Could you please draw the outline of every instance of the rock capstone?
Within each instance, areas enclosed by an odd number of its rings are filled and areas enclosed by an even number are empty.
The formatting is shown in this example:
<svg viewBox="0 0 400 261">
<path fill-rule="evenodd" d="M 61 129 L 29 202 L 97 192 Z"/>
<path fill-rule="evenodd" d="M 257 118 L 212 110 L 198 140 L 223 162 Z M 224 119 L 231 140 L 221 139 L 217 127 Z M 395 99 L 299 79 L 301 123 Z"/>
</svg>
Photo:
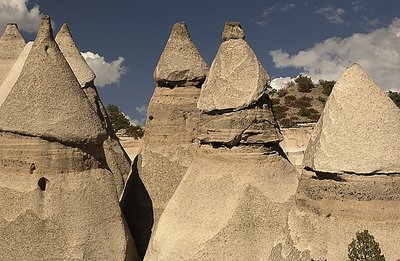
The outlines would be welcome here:
<svg viewBox="0 0 400 261">
<path fill-rule="evenodd" d="M 192 86 L 194 85 L 199 86 L 203 83 L 208 71 L 208 67 L 198 50 L 190 38 L 186 23 L 181 22 L 179 23 L 175 23 L 165 47 L 162 53 L 153 75 L 159 86 L 171 87 L 178 86 Z"/>
<path fill-rule="evenodd" d="M 242 29 L 237 25 L 233 25 L 229 22 L 225 27 L 223 35 L 230 35 L 220 46 L 216 56 L 211 66 L 210 72 L 202 87 L 202 92 L 198 102 L 198 108 L 202 111 L 206 112 L 221 111 L 234 111 L 242 109 L 254 104 L 263 96 L 269 83 L 270 78 L 265 70 L 248 44 L 240 37 L 235 38 L 236 32 Z"/>
</svg>

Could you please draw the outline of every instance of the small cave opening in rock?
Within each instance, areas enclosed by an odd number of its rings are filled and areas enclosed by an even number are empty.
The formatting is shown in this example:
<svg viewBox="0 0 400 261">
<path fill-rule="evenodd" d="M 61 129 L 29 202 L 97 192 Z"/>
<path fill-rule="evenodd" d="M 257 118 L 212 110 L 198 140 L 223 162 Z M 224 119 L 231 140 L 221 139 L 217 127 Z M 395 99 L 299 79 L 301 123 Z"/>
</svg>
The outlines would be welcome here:
<svg viewBox="0 0 400 261">
<path fill-rule="evenodd" d="M 46 190 L 47 184 L 49 182 L 46 178 L 42 177 L 38 180 L 38 185 L 41 190 L 44 191 Z"/>
</svg>

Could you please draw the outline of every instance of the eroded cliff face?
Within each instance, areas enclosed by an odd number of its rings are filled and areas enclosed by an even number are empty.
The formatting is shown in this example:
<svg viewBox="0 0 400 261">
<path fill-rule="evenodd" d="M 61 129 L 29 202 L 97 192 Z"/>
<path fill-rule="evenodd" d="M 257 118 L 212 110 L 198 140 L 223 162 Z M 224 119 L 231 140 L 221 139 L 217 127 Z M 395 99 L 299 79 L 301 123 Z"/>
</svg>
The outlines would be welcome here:
<svg viewBox="0 0 400 261">
<path fill-rule="evenodd" d="M 355 64 L 348 68 L 342 75 L 334 87 L 325 107 L 324 111 L 312 135 L 306 151 L 303 164 L 307 168 L 303 171 L 296 195 L 296 204 L 289 216 L 289 225 L 294 246 L 300 250 L 309 250 L 313 259 L 346 260 L 348 245 L 360 230 L 368 230 L 379 244 L 387 260 L 395 260 L 399 256 L 398 245 L 400 238 L 399 220 L 400 198 L 399 184 L 400 180 L 400 148 L 393 143 L 399 141 L 399 123 L 400 111 L 379 88 L 359 65 Z"/>
<path fill-rule="evenodd" d="M 96 76 L 93 71 L 86 62 L 82 56 L 73 38 L 67 23 L 64 23 L 57 35 L 55 39 L 62 53 L 70 66 L 90 103 L 91 106 L 98 116 L 103 126 L 107 133 L 107 138 L 103 143 L 103 148 L 107 165 L 113 173 L 115 184 L 116 182 L 119 197 L 121 197 L 131 169 L 131 161 L 129 157 L 122 147 L 111 125 L 105 108 L 99 96 L 96 88 L 94 82 Z"/>
<path fill-rule="evenodd" d="M 244 34 L 239 23 L 227 23 L 223 35 L 224 41 L 210 69 L 210 76 L 203 85 L 197 107 L 201 110 L 196 134 L 200 144 L 190 165 L 181 182 L 166 207 L 153 234 L 145 260 L 220 260 L 224 259 L 241 260 L 254 260 L 267 259 L 276 245 L 285 242 L 288 235 L 288 214 L 294 203 L 293 199 L 298 183 L 298 173 L 285 157 L 278 143 L 282 139 L 271 109 L 268 97 L 260 91 L 265 89 L 268 83 L 268 76 L 243 38 Z M 247 84 L 240 87 L 242 93 L 247 89 L 262 93 L 245 98 L 236 96 L 235 92 L 226 91 L 237 84 L 237 77 Z M 256 74 L 249 74 L 248 67 L 257 70 Z M 227 51 L 234 56 L 225 61 Z M 212 109 L 207 101 L 216 101 Z M 225 46 L 232 44 L 233 49 L 225 50 Z M 236 106 L 218 106 L 230 103 Z M 246 77 L 253 77 L 248 82 Z M 239 39 L 241 44 L 235 44 Z"/>
<path fill-rule="evenodd" d="M 107 134 L 98 116 L 91 107 L 79 83 L 54 40 L 49 17 L 44 16 L 38 34 L 18 79 L 1 105 L 0 132 L 0 205 L 2 209 L 0 216 L 0 226 L 1 234 L 0 249 L 4 260 L 137 260 L 136 250 L 119 206 L 117 189 L 112 172 L 108 168 L 102 145 L 107 138 Z"/>
</svg>

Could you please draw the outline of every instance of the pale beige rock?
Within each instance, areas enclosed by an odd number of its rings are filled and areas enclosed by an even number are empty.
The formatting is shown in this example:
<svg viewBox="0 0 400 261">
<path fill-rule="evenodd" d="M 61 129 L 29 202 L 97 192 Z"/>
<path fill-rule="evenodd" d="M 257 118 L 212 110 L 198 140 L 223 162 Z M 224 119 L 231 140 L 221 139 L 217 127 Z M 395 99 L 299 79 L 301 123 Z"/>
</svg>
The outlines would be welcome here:
<svg viewBox="0 0 400 261">
<path fill-rule="evenodd" d="M 399 175 L 392 175 L 389 179 L 388 175 L 371 175 L 367 176 L 351 174 L 331 174 L 330 178 L 325 175 L 308 171 L 304 171 L 301 178 L 296 196 L 296 204 L 289 216 L 289 227 L 291 232 L 292 244 L 300 251 L 308 251 L 315 260 L 325 260 L 339 261 L 347 259 L 348 246 L 358 231 L 367 230 L 374 236 L 387 260 L 397 260 L 399 256 L 400 228 L 400 179 Z"/>
<path fill-rule="evenodd" d="M 202 111 L 206 112 L 230 110 L 238 110 L 249 106 L 256 103 L 265 92 L 269 81 L 269 77 L 267 73 L 248 44 L 242 39 L 232 39 L 232 37 L 222 43 L 213 62 L 208 76 L 202 87 L 202 91 L 198 103 L 198 108 Z M 224 29 L 232 31 L 232 26 L 228 26 Z"/>
<path fill-rule="evenodd" d="M 127 221 L 130 227 L 136 227 L 141 233 L 134 236 L 139 240 L 135 239 L 139 255 L 144 257 L 148 244 L 152 228 L 156 227 L 159 218 L 165 206 L 174 193 L 192 160 L 194 151 L 197 147 L 195 140 L 195 132 L 199 115 L 196 105 L 201 90 L 197 87 L 204 81 L 208 68 L 190 39 L 185 23 L 176 23 L 173 28 L 169 39 L 155 71 L 154 75 L 157 85 L 149 104 L 142 150 L 136 161 L 137 173 L 133 178 L 137 184 L 144 184 L 143 189 L 138 188 L 139 192 L 132 193 L 131 190 L 126 190 L 128 194 L 124 196 L 124 213 L 130 217 Z M 142 202 L 135 202 L 140 198 Z M 146 197 L 149 201 L 143 201 Z"/>
<path fill-rule="evenodd" d="M 106 133 L 97 114 L 91 107 L 75 76 L 52 37 L 50 18 L 46 15 L 42 20 L 38 35 L 17 82 L 0 108 L 0 197 L 0 217 L 0 249 L 3 260 L 138 260 L 135 245 L 119 205 L 118 190 L 114 175 L 109 169 L 102 146 Z"/>
<path fill-rule="evenodd" d="M 96 77 L 93 71 L 87 63 L 81 54 L 74 40 L 73 39 L 67 23 L 64 23 L 57 35 L 55 40 L 64 56 L 71 67 L 81 86 L 84 87 L 89 83 L 93 81 Z"/>
<path fill-rule="evenodd" d="M 58 143 L 46 141 L 39 138 L 23 136 L 15 134 L 0 132 L 0 206 L 2 210 L 0 214 L 0 248 L 2 260 L 128 260 L 137 260 L 135 247 L 129 232 L 125 227 L 125 222 L 120 210 L 112 173 L 103 168 L 101 151 L 94 148 L 83 150 Z"/>
<path fill-rule="evenodd" d="M 397 107 L 358 64 L 354 64 L 345 71 L 335 85 L 326 105 L 322 115 L 312 135 L 304 157 L 303 165 L 316 171 L 338 173 L 400 173 L 400 148 L 398 144 L 400 137 L 400 111 Z"/>
<path fill-rule="evenodd" d="M 199 115 L 196 105 L 197 100 L 200 94 L 200 89 L 194 86 L 188 86 L 180 88 L 166 88 L 156 87 L 148 107 L 148 118 L 146 125 L 141 154 L 141 163 L 139 167 L 139 174 L 152 200 L 154 215 L 155 224 L 156 223 L 166 205 L 176 189 L 190 164 L 193 157 L 193 153 L 197 146 L 194 142 L 195 136 L 195 131 Z"/>
<path fill-rule="evenodd" d="M 131 169 L 131 162 L 127 154 L 122 147 L 108 119 L 108 116 L 105 108 L 99 96 L 96 88 L 94 84 L 95 74 L 83 58 L 74 40 L 66 22 L 64 24 L 58 33 L 55 40 L 77 78 L 90 103 L 92 108 L 97 114 L 108 134 L 108 138 L 104 141 L 103 146 L 107 164 L 114 175 L 115 182 L 117 186 L 118 195 L 121 196 L 125 183 L 128 178 L 129 173 Z"/>
<path fill-rule="evenodd" d="M 106 133 L 99 118 L 94 112 L 71 69 L 54 40 L 49 17 L 44 17 L 42 21 L 38 34 L 23 68 L 19 78 L 0 108 L 0 130 L 45 138 L 49 140 L 55 140 L 67 144 L 102 143 L 106 138 Z"/>
<path fill-rule="evenodd" d="M 0 107 L 3 102 L 4 102 L 12 88 L 13 88 L 21 73 L 23 67 L 31 49 L 33 44 L 33 42 L 28 42 L 20 54 L 18 58 L 15 62 L 12 68 L 5 79 L 4 79 L 3 83 L 0 84 Z"/>
<path fill-rule="evenodd" d="M 222 110 L 217 113 L 208 113 L 203 111 L 200 115 L 197 134 L 200 144 L 188 169 L 165 208 L 153 233 L 145 260 L 265 260 L 270 256 L 275 257 L 276 247 L 286 244 L 289 239 L 288 214 L 294 203 L 294 197 L 298 183 L 299 174 L 286 158 L 278 143 L 282 138 L 270 106 L 271 102 L 263 92 L 253 103 L 237 111 Z M 213 83 L 219 79 L 207 78 L 208 83 L 225 91 L 215 90 L 227 100 L 231 98 L 232 92 Z M 294 260 L 303 260 L 304 255 L 292 247 L 293 251 L 283 255 Z M 243 92 L 254 89 L 253 81 L 243 82 Z M 228 65 L 233 67 L 242 65 L 241 58 L 246 59 L 246 53 L 243 57 L 237 57 L 237 62 Z M 236 75 L 229 75 L 227 81 L 234 79 Z M 212 66 L 210 76 L 217 69 Z M 240 40 L 229 40 L 223 43 Z M 201 89 L 201 97 L 205 90 Z"/>
<path fill-rule="evenodd" d="M 24 47 L 25 45 L 25 41 L 20 33 L 16 24 L 11 23 L 7 25 L 5 31 L 0 38 L 0 85 L 4 81 Z"/>
<path fill-rule="evenodd" d="M 288 213 L 293 203 L 293 199 L 298 183 L 298 173 L 290 163 L 276 152 L 264 148 L 240 147 L 214 149 L 208 146 L 202 146 L 160 218 L 158 225 L 153 235 L 145 260 L 266 260 L 273 248 L 285 238 L 288 233 L 287 228 Z"/>
<path fill-rule="evenodd" d="M 281 132 L 284 139 L 280 142 L 280 145 L 289 159 L 292 164 L 296 166 L 301 173 L 302 169 L 303 169 L 302 164 L 305 150 L 306 150 L 312 132 L 316 124 L 312 123 L 313 124 L 308 124 L 301 126 L 293 128 L 281 128 Z"/>
<path fill-rule="evenodd" d="M 163 52 L 155 69 L 154 74 L 154 79 L 158 82 L 160 86 L 193 85 L 201 85 L 203 82 L 208 71 L 208 67 L 198 50 L 191 40 L 186 24 L 183 22 L 175 23 L 173 27 L 170 35 Z"/>
</svg>

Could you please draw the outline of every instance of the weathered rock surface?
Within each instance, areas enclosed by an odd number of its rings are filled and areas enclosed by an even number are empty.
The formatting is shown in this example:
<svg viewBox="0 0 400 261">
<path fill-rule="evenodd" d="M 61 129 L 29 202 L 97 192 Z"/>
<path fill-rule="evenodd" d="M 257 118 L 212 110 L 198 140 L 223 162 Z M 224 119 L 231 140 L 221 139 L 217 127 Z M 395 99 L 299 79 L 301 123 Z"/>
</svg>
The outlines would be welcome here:
<svg viewBox="0 0 400 261">
<path fill-rule="evenodd" d="M 0 107 L 7 97 L 9 93 L 14 86 L 20 75 L 23 67 L 31 49 L 32 49 L 33 42 L 28 42 L 20 54 L 18 58 L 9 72 L 7 76 L 4 80 L 0 85 Z"/>
<path fill-rule="evenodd" d="M 222 40 L 225 41 L 232 39 L 245 39 L 245 35 L 240 23 L 236 22 L 228 22 L 226 23 L 225 23 L 223 32 L 222 36 Z"/>
<path fill-rule="evenodd" d="M 112 173 L 105 169 L 101 163 L 102 155 L 95 150 L 87 151 L 34 137 L 29 137 L 10 133 L 0 132 L 0 203 L 1 210 L 0 217 L 0 248 L 2 259 L 7 260 L 136 260 L 136 251 L 130 234 L 125 227 L 117 196 Z"/>
<path fill-rule="evenodd" d="M 322 115 L 312 135 L 304 157 L 304 166 L 320 172 L 345 173 L 400 173 L 400 148 L 398 144 L 400 137 L 400 111 L 390 99 L 374 82 L 358 64 L 354 64 L 345 71 L 335 85 L 326 105 Z"/>
<path fill-rule="evenodd" d="M 302 164 L 304 156 L 304 153 L 307 147 L 312 131 L 316 124 L 312 123 L 313 124 L 308 124 L 293 128 L 282 128 L 281 131 L 283 139 L 280 143 L 280 145 L 289 159 L 292 164 L 296 166 L 296 167 L 301 173 L 303 168 Z"/>
<path fill-rule="evenodd" d="M 186 24 L 183 22 L 175 23 L 173 27 L 169 38 L 157 65 L 154 72 L 154 79 L 158 82 L 159 86 L 166 86 L 188 85 L 201 85 L 206 77 L 208 71 L 208 67 L 198 50 L 191 40 Z"/>
<path fill-rule="evenodd" d="M 74 40 L 67 24 L 68 23 L 64 23 L 57 35 L 55 40 L 77 78 L 87 97 L 93 110 L 95 111 L 107 132 L 108 136 L 106 140 L 104 141 L 103 146 L 107 164 L 114 175 L 115 182 L 117 186 L 118 195 L 121 196 L 126 181 L 127 181 L 129 173 L 131 169 L 131 162 L 127 154 L 122 147 L 109 121 L 106 110 L 99 96 L 96 88 L 94 84 L 95 75 L 93 71 L 86 62 L 80 52 Z"/>
<path fill-rule="evenodd" d="M 289 237 L 288 224 L 288 214 L 294 203 L 294 197 L 298 183 L 298 173 L 286 158 L 278 143 L 282 138 L 270 107 L 270 102 L 265 93 L 252 104 L 238 111 L 220 111 L 212 113 L 202 112 L 200 116 L 198 137 L 200 144 L 186 173 L 164 210 L 155 229 L 144 260 L 263 260 L 271 256 L 275 257 L 276 247 L 286 243 Z M 294 248 L 294 252 L 284 253 L 284 257 L 292 257 L 296 260 L 301 260 L 302 254 Z M 258 83 L 252 81 L 244 82 L 243 90 L 253 90 Z M 225 89 L 225 92 L 215 90 L 227 100 L 236 94 Z M 236 63 L 228 64 L 233 68 L 242 64 L 238 56 Z M 209 75 L 218 74 L 212 70 L 223 70 L 213 66 Z M 199 97 L 207 97 L 203 88 Z M 237 76 L 230 75 L 229 81 Z M 216 87 L 213 82 L 207 83 Z"/>
<path fill-rule="evenodd" d="M 259 100 L 258 104 L 250 109 L 246 109 L 237 111 L 220 114 L 211 114 L 201 113 L 198 127 L 197 136 L 201 143 L 222 144 L 226 146 L 232 146 L 242 144 L 264 144 L 270 142 L 276 142 L 282 140 L 282 136 L 279 130 L 278 125 L 275 120 L 266 96 L 263 99 Z"/>
<path fill-rule="evenodd" d="M 67 23 L 64 23 L 60 30 L 57 34 L 55 40 L 59 46 L 60 49 L 70 66 L 78 80 L 81 86 L 84 87 L 95 79 L 95 74 L 88 64 L 87 64 L 85 60 L 81 54 L 74 40 L 70 31 Z"/>
<path fill-rule="evenodd" d="M 293 246 L 300 251 L 308 251 L 315 260 L 323 259 L 337 261 L 347 259 L 348 245 L 359 231 L 368 230 L 379 244 L 387 260 L 395 260 L 399 257 L 400 225 L 400 194 L 399 147 L 392 144 L 399 140 L 400 111 L 395 105 L 358 64 L 354 64 L 345 71 L 335 85 L 319 121 L 313 132 L 304 157 L 303 164 L 307 169 L 303 170 L 295 198 L 296 204 L 289 216 L 289 227 Z"/>
<path fill-rule="evenodd" d="M 190 39 L 185 23 L 178 23 L 173 26 L 171 34 L 154 73 L 157 84 L 149 104 L 147 114 L 146 129 L 143 139 L 142 149 L 137 161 L 138 180 L 143 183 L 147 191 L 140 198 L 147 197 L 151 199 L 149 205 L 141 202 L 134 202 L 138 196 L 133 193 L 132 198 L 126 200 L 131 203 L 126 207 L 125 214 L 131 216 L 137 216 L 137 214 L 128 214 L 135 212 L 128 209 L 134 209 L 144 217 L 140 221 L 136 218 L 127 219 L 129 227 L 142 227 L 141 235 L 134 235 L 141 238 L 141 243 L 137 243 L 139 254 L 144 257 L 151 233 L 152 227 L 156 227 L 157 222 L 161 214 L 187 170 L 192 160 L 194 151 L 197 147 L 194 141 L 199 112 L 196 106 L 200 91 L 198 87 L 202 84 L 209 68 Z"/>
<path fill-rule="evenodd" d="M 294 246 L 300 251 L 309 251 L 311 257 L 317 260 L 324 259 L 336 261 L 346 260 L 348 245 L 359 231 L 368 230 L 379 244 L 387 260 L 395 260 L 399 257 L 400 228 L 400 217 L 399 213 L 400 205 L 400 175 L 371 175 L 367 176 L 351 174 L 331 174 L 317 173 L 310 171 L 303 171 L 296 196 L 296 204 L 289 216 L 289 227 Z"/>
<path fill-rule="evenodd" d="M 170 201 L 164 211 L 160 219 L 147 254 L 145 260 L 260 260 L 267 259 L 273 247 L 285 237 L 288 213 L 292 205 L 292 199 L 297 187 L 297 173 L 293 166 L 276 152 L 269 151 L 265 148 L 242 147 L 214 149 L 208 146 L 202 146 Z"/>
<path fill-rule="evenodd" d="M 93 112 L 86 97 L 73 73 L 54 40 L 50 23 L 46 24 L 47 19 L 43 19 L 40 29 L 19 78 L 0 108 L 0 130 L 38 137 L 61 142 L 65 144 L 83 144 L 87 143 L 98 144 L 105 140 L 106 134 L 98 117 Z"/>
<path fill-rule="evenodd" d="M 42 20 L 38 35 L 17 82 L 0 108 L 0 194 L 0 249 L 3 260 L 138 260 L 134 244 L 119 205 L 117 190 L 113 175 L 108 168 L 101 145 L 105 138 L 105 131 L 97 115 L 90 105 L 76 78 L 53 38 L 49 16 L 44 16 Z"/>
<path fill-rule="evenodd" d="M 220 111 L 232 111 L 242 109 L 256 103 L 265 92 L 267 85 L 269 81 L 269 77 L 265 70 L 262 66 L 251 48 L 242 38 L 241 28 L 236 24 L 236 28 L 230 22 L 225 28 L 223 35 L 230 35 L 223 37 L 227 39 L 220 46 L 216 56 L 211 66 L 210 72 L 202 87 L 202 94 L 197 105 L 200 110 L 205 112 Z"/>
<path fill-rule="evenodd" d="M 23 49 L 25 45 L 25 41 L 20 33 L 16 24 L 11 23 L 7 25 L 5 31 L 0 38 L 0 86 L 4 80 L 7 76 L 14 64 Z"/>
</svg>

